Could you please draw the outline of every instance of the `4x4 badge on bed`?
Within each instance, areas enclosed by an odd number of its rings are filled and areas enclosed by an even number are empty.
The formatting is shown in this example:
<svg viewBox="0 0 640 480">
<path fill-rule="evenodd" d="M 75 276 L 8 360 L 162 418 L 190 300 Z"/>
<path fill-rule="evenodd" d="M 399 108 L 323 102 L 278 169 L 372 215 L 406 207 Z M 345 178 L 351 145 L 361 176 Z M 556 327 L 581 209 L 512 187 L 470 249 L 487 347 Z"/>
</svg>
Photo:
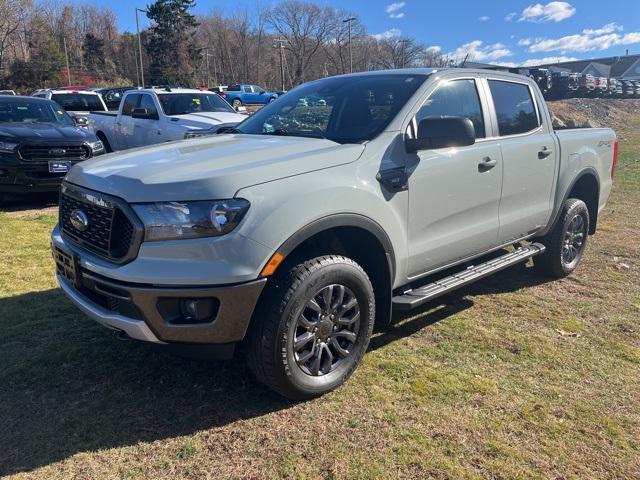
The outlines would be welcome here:
<svg viewBox="0 0 640 480">
<path fill-rule="evenodd" d="M 75 209 L 77 210 L 73 210 L 70 216 L 70 221 L 73 227 L 77 230 L 83 232 L 88 228 L 89 222 L 86 214 L 81 210 Z"/>
</svg>

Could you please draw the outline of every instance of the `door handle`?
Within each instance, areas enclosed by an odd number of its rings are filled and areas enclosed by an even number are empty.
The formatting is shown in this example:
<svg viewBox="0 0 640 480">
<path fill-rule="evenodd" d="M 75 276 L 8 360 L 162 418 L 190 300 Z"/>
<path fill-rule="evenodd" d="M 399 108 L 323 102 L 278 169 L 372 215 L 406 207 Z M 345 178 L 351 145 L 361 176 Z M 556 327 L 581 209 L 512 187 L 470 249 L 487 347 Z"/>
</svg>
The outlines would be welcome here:
<svg viewBox="0 0 640 480">
<path fill-rule="evenodd" d="M 493 168 L 497 165 L 497 160 L 493 159 L 492 158 L 487 156 L 488 157 L 484 157 L 482 161 L 478 164 L 478 171 L 480 172 L 484 172 L 489 170 Z"/>
<path fill-rule="evenodd" d="M 538 157 L 539 159 L 543 159 L 549 157 L 553 152 L 553 150 L 545 146 L 538 152 Z"/>
</svg>

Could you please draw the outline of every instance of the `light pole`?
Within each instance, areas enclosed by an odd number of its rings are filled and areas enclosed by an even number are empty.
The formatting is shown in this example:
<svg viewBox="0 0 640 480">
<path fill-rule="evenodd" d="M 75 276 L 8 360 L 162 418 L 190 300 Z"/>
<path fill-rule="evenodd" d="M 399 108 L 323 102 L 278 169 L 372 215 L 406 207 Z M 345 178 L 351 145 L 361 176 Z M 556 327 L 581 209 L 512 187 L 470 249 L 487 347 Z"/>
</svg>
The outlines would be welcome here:
<svg viewBox="0 0 640 480">
<path fill-rule="evenodd" d="M 283 93 L 285 90 L 285 83 L 284 60 L 284 46 L 285 40 L 283 39 L 276 39 L 277 45 L 279 49 L 280 57 L 281 82 L 281 86 Z"/>
<path fill-rule="evenodd" d="M 66 37 L 63 36 L 63 42 L 65 54 L 66 65 L 67 69 L 68 85 L 69 87 L 71 84 L 71 79 L 69 63 L 68 50 L 67 51 Z"/>
<path fill-rule="evenodd" d="M 209 51 L 210 47 L 206 46 L 199 49 L 202 53 L 203 51 L 205 56 L 206 76 L 206 81 L 207 89 L 211 88 L 210 87 L 210 74 L 209 57 L 214 55 L 209 53 Z"/>
<path fill-rule="evenodd" d="M 352 21 L 356 20 L 356 18 L 355 17 L 351 17 L 344 20 L 343 19 L 343 23 L 348 23 L 348 46 L 349 50 L 350 68 L 350 73 L 353 73 L 353 66 L 352 45 L 352 27 L 351 25 Z"/>
<path fill-rule="evenodd" d="M 410 42 L 409 41 L 408 39 L 402 39 L 400 42 L 402 46 L 402 68 L 405 68 L 406 64 L 406 44 Z"/>
<path fill-rule="evenodd" d="M 141 84 L 140 86 L 144 88 L 145 84 L 144 77 L 143 65 L 142 52 L 141 40 L 139 24 L 138 12 L 147 13 L 147 10 L 138 8 L 136 6 L 135 10 L 136 22 L 138 45 L 139 60 L 140 70 L 140 76 Z"/>
</svg>

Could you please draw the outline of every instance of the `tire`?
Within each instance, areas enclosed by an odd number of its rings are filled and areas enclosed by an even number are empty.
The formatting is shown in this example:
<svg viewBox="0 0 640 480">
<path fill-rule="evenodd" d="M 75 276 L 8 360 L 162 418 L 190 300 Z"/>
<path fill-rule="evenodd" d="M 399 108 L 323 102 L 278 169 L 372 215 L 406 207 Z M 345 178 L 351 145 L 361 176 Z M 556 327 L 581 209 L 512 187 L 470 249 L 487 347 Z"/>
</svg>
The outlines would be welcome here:
<svg viewBox="0 0 640 480">
<path fill-rule="evenodd" d="M 374 323 L 375 313 L 375 299 L 372 284 L 363 269 L 353 260 L 341 256 L 331 255 L 313 258 L 290 269 L 285 275 L 272 279 L 272 283 L 267 287 L 264 305 L 259 306 L 248 336 L 246 357 L 250 369 L 258 380 L 285 397 L 295 400 L 310 399 L 326 393 L 338 387 L 349 378 L 360 362 L 368 346 Z M 296 338 L 299 347 L 293 345 Z"/>
<path fill-rule="evenodd" d="M 539 241 L 546 246 L 546 252 L 533 260 L 536 267 L 546 274 L 556 278 L 566 277 L 576 269 L 585 251 L 589 229 L 589 212 L 585 203 L 578 199 L 568 199 L 563 203 L 561 214 L 552 230 Z"/>
<path fill-rule="evenodd" d="M 275 101 L 276 99 L 276 97 L 270 97 L 268 101 L 268 103 L 271 103 Z"/>
<path fill-rule="evenodd" d="M 240 108 L 238 107 L 242 106 L 242 101 L 239 99 L 237 98 L 232 100 L 231 106 L 235 109 Z"/>
<path fill-rule="evenodd" d="M 100 132 L 96 134 L 96 137 L 103 143 L 105 150 L 106 153 L 110 153 L 114 151 L 113 150 L 105 135 L 101 132 Z"/>
</svg>

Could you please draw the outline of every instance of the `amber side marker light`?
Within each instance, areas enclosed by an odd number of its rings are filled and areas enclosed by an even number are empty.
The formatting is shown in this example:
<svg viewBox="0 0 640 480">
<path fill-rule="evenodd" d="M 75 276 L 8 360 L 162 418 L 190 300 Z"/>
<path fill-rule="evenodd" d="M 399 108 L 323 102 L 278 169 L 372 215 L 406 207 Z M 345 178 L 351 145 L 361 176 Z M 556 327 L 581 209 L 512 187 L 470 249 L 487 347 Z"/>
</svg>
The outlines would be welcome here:
<svg viewBox="0 0 640 480">
<path fill-rule="evenodd" d="M 269 276 L 273 274 L 284 259 L 285 255 L 280 252 L 276 252 L 271 258 L 264 268 L 260 274 L 261 277 Z"/>
</svg>

